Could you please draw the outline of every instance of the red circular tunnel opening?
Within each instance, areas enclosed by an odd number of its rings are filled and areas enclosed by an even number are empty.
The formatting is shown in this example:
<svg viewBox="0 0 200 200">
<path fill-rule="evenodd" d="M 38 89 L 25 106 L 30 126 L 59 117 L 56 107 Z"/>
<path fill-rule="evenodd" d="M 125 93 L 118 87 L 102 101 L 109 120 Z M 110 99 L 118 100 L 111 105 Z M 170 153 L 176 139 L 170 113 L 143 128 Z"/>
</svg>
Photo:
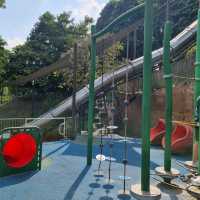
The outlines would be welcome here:
<svg viewBox="0 0 200 200">
<path fill-rule="evenodd" d="M 6 143 L 3 148 L 2 154 L 8 166 L 12 168 L 20 168 L 24 167 L 30 163 L 34 158 L 36 154 L 37 150 L 37 146 L 34 137 L 29 134 L 25 133 L 18 133 L 10 138 Z"/>
</svg>

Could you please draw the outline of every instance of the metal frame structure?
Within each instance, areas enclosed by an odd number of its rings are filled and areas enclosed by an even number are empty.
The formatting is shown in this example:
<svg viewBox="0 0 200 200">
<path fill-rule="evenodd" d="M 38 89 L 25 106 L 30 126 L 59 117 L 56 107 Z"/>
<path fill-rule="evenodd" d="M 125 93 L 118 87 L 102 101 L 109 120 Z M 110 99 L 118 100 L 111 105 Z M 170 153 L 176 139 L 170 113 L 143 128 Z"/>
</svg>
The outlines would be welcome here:
<svg viewBox="0 0 200 200">
<path fill-rule="evenodd" d="M 94 105 L 95 89 L 94 82 L 95 84 L 96 65 L 96 40 L 113 29 L 113 27 L 119 23 L 121 21 L 126 19 L 130 16 L 134 14 L 133 13 L 140 9 L 144 7 L 144 3 L 140 5 L 135 7 L 131 9 L 130 9 L 118 17 L 104 28 L 98 32 L 96 32 L 96 28 L 94 24 L 91 28 L 91 63 L 90 72 L 89 93 L 89 97 L 88 116 L 88 133 L 87 160 L 87 165 L 91 165 L 92 163 L 92 157 L 93 133 L 93 127 L 94 109 Z"/>
<path fill-rule="evenodd" d="M 100 31 L 96 33 L 96 27 L 93 25 L 91 28 L 91 64 L 90 71 L 89 94 L 88 120 L 88 133 L 87 156 L 87 165 L 91 165 L 93 156 L 93 130 L 94 108 L 95 89 L 94 82 L 95 84 L 96 65 L 96 40 L 108 32 L 112 30 L 113 26 L 117 25 L 120 21 L 125 19 L 141 8 L 145 7 L 144 33 L 144 56 L 143 79 L 143 94 L 142 117 L 142 152 L 141 188 L 138 190 L 150 194 L 151 197 L 151 191 L 152 187 L 150 187 L 150 128 L 151 124 L 150 120 L 151 106 L 152 79 L 152 71 L 153 67 L 152 56 L 152 51 L 153 19 L 153 0 L 146 0 L 145 3 L 135 7 L 122 14 Z M 156 196 L 160 196 L 160 191 L 156 189 Z M 125 75 L 128 76 L 128 71 L 126 71 Z"/>
</svg>

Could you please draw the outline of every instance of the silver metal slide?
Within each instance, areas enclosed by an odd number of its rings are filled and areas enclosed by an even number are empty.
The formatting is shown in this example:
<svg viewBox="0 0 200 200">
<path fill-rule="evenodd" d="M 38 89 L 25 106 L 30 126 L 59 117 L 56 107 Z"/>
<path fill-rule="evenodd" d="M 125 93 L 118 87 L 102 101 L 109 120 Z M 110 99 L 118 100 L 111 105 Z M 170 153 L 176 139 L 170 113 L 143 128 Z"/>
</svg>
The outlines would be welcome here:
<svg viewBox="0 0 200 200">
<path fill-rule="evenodd" d="M 104 74 L 103 77 L 104 81 L 103 86 L 104 87 L 111 85 L 112 81 L 112 77 L 114 76 L 116 81 L 118 81 L 124 78 L 127 70 L 131 77 L 132 76 L 139 73 L 141 74 L 143 66 L 143 56 L 132 61 L 130 61 L 128 65 L 123 66 L 115 71 L 114 73 L 112 72 Z M 195 37 L 197 29 L 197 21 L 195 21 L 183 31 L 179 34 L 173 39 L 171 41 L 171 51 L 176 55 L 182 52 L 186 46 L 187 48 L 188 44 L 190 44 L 195 41 Z M 70 110 L 72 107 L 72 97 L 69 97 L 54 108 L 42 115 L 37 119 L 31 122 L 29 125 L 37 126 L 41 126 L 47 123 L 52 119 L 59 116 L 65 111 Z M 80 105 L 87 102 L 88 100 L 89 90 L 89 86 L 87 86 L 80 90 L 76 93 L 76 100 L 78 105 Z M 158 49 L 152 52 L 153 62 L 154 65 L 158 64 L 162 62 L 163 48 Z M 102 86 L 102 77 L 99 77 L 99 78 L 95 80 L 95 90 L 96 94 L 101 90 Z"/>
</svg>

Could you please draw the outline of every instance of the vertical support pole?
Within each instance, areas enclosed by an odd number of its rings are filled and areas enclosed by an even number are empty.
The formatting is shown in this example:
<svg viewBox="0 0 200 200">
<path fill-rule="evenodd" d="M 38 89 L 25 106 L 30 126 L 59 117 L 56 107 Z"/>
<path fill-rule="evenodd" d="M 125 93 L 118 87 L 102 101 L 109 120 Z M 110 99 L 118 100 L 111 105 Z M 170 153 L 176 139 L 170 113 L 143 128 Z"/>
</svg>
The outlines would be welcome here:
<svg viewBox="0 0 200 200">
<path fill-rule="evenodd" d="M 92 42 L 91 47 L 91 61 L 90 74 L 89 91 L 89 99 L 88 116 L 88 136 L 87 153 L 87 165 L 91 165 L 92 163 L 92 154 L 93 136 L 93 127 L 94 109 L 94 99 L 95 95 L 94 86 L 95 77 L 96 69 L 96 37 L 93 37 L 93 36 L 96 31 L 96 27 L 94 24 L 91 28 L 91 37 Z"/>
<path fill-rule="evenodd" d="M 38 169 L 41 170 L 42 165 L 41 167 L 42 163 L 42 136 L 41 131 L 39 131 L 39 134 L 38 138 L 39 136 L 38 141 L 39 139 L 38 143 L 39 141 L 38 147 L 39 145 L 39 162 Z"/>
<path fill-rule="evenodd" d="M 173 89 L 172 70 L 170 60 L 170 43 L 172 31 L 172 27 L 170 21 L 167 21 L 165 25 L 164 36 L 164 40 L 163 44 L 164 48 L 163 57 L 164 73 L 166 92 L 166 98 L 165 102 L 166 102 L 165 110 L 166 130 L 165 148 L 164 161 L 164 167 L 165 171 L 170 172 L 171 172 L 171 141 L 172 123 L 172 119 L 173 99 Z"/>
<path fill-rule="evenodd" d="M 133 45 L 134 47 L 133 52 L 134 50 L 133 55 L 133 60 L 136 59 L 137 53 L 137 28 L 135 28 L 134 33 L 134 41 L 133 39 L 134 43 Z"/>
<path fill-rule="evenodd" d="M 35 82 L 33 79 L 32 84 L 32 101 L 31 99 L 32 103 L 32 106 L 31 104 L 32 108 L 31 107 L 32 112 L 31 117 L 34 118 L 35 112 L 35 101 L 34 103 L 35 99 Z"/>
<path fill-rule="evenodd" d="M 72 133 L 71 137 L 73 140 L 76 136 L 76 130 L 77 132 L 76 127 L 76 96 L 77 82 L 76 84 L 77 80 L 77 43 L 75 43 L 74 46 L 74 59 L 73 74 L 73 88 L 72 103 Z"/>
<path fill-rule="evenodd" d="M 153 20 L 153 0 L 146 0 L 145 3 L 145 14 L 144 35 L 144 57 L 143 78 L 143 92 L 142 113 L 142 159 L 141 180 L 141 190 L 145 192 L 149 192 L 150 190 L 150 141 L 151 111 L 151 103 L 152 81 L 152 50 Z"/>
<path fill-rule="evenodd" d="M 197 35 L 197 44 L 196 55 L 195 72 L 195 103 L 196 104 L 197 104 L 197 100 L 200 95 L 200 8 L 198 11 L 198 18 Z M 200 139 L 199 130 L 200 132 L 199 127 L 197 128 L 195 128 L 194 141 L 194 146 L 198 144 L 198 152 L 200 152 L 200 142 L 199 137 Z M 193 152 L 193 160 L 195 163 L 196 159 L 196 156 L 194 150 Z M 200 155 L 198 155 L 199 159 L 198 158 L 199 162 L 199 175 L 200 173 Z M 197 105 L 195 105 L 196 108 Z"/>
<path fill-rule="evenodd" d="M 81 105 L 79 110 L 80 114 L 79 115 L 80 119 L 79 117 L 80 127 L 80 133 L 83 129 L 84 131 L 84 125 L 85 121 L 84 114 L 84 109 Z"/>
<path fill-rule="evenodd" d="M 197 134 L 197 138 L 195 138 L 199 141 L 197 141 L 198 147 L 198 149 L 196 153 L 199 155 L 197 156 L 198 155 L 194 155 L 197 157 L 198 161 L 198 175 L 200 175 L 200 129 L 198 126 L 198 132 L 199 130 L 198 134 L 196 133 Z M 196 123 L 200 124 L 200 95 L 197 99 L 196 103 L 197 105 L 197 109 L 196 107 L 197 111 L 196 109 L 198 117 L 198 122 Z M 196 152 L 196 149 L 195 150 Z"/>
</svg>

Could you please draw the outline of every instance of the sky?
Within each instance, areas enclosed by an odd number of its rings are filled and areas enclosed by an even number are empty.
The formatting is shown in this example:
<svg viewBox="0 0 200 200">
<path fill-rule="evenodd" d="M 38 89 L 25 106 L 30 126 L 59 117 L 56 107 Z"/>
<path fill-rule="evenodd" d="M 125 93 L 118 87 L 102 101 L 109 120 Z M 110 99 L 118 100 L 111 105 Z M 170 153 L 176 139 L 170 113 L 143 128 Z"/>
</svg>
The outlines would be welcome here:
<svg viewBox="0 0 200 200">
<path fill-rule="evenodd" d="M 44 12 L 49 11 L 56 15 L 64 11 L 72 11 L 72 16 L 77 22 L 84 19 L 84 16 L 87 15 L 96 19 L 99 15 L 100 12 L 105 5 L 109 0 L 6 0 L 6 9 L 0 9 L 0 34 L 7 43 L 7 48 L 11 49 L 12 48 L 19 44 L 23 44 L 31 30 L 33 26 L 38 20 L 39 16 L 41 16 Z"/>
</svg>

